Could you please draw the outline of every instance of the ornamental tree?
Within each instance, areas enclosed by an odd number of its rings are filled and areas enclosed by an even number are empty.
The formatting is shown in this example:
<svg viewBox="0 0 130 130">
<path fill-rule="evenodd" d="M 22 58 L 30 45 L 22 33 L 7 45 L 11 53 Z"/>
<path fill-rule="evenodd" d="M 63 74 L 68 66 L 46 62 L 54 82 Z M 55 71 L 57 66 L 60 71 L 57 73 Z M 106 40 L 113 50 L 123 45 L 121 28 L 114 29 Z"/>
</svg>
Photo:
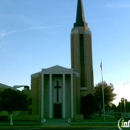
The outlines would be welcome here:
<svg viewBox="0 0 130 130">
<path fill-rule="evenodd" d="M 84 119 L 89 119 L 90 118 L 92 113 L 94 113 L 97 109 L 97 103 L 93 95 L 91 94 L 87 94 L 86 96 L 82 98 L 81 103 L 81 112 L 84 116 Z"/>
<path fill-rule="evenodd" d="M 8 88 L 9 89 L 5 89 L 5 90 L 0 92 L 0 110 L 3 111 L 7 111 L 10 115 L 10 125 L 13 125 L 13 119 L 12 114 L 13 116 L 13 111 L 19 111 L 21 110 L 26 111 L 28 108 L 28 104 L 27 95 L 23 94 L 21 91 L 17 90 L 15 90 Z"/>
<path fill-rule="evenodd" d="M 103 82 L 104 94 L 104 102 L 105 106 L 110 105 L 114 99 L 115 99 L 116 95 L 114 92 L 114 88 L 113 84 L 109 83 L 111 84 L 107 84 L 106 82 Z M 94 88 L 94 95 L 96 100 L 97 100 L 100 112 L 100 117 L 101 115 L 101 108 L 103 107 L 103 103 L 102 88 L 102 82 L 101 82 L 97 84 L 96 85 Z"/>
</svg>

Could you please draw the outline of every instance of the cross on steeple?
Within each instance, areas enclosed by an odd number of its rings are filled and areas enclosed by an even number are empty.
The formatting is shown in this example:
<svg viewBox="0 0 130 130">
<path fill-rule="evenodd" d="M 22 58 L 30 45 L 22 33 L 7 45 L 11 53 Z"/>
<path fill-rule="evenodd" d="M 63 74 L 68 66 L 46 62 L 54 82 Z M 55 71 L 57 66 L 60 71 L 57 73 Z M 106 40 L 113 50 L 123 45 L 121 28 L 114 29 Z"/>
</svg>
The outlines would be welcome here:
<svg viewBox="0 0 130 130">
<path fill-rule="evenodd" d="M 76 21 L 74 24 L 74 27 L 87 27 L 87 25 L 85 21 L 84 11 L 83 7 L 82 0 L 78 0 L 77 4 L 77 8 Z"/>
</svg>

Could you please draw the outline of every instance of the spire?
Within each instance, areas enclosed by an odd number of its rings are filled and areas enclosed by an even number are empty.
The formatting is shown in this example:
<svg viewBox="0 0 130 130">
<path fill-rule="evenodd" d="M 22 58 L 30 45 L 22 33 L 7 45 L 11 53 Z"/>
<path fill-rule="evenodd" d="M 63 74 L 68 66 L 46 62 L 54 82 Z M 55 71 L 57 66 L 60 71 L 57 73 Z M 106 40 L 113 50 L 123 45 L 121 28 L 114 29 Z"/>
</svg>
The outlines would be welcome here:
<svg viewBox="0 0 130 130">
<path fill-rule="evenodd" d="M 74 23 L 74 27 L 86 27 L 87 25 L 85 21 L 84 12 L 82 1 L 83 0 L 78 0 L 77 5 L 77 9 L 76 22 Z"/>
</svg>

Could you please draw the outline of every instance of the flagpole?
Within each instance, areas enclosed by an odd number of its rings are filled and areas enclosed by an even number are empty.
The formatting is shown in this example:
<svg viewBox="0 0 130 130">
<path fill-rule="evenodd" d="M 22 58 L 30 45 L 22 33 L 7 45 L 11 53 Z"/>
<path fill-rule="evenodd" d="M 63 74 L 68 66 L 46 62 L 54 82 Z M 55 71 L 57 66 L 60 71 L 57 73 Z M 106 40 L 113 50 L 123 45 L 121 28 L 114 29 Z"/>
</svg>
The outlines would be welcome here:
<svg viewBox="0 0 130 130">
<path fill-rule="evenodd" d="M 102 85 L 102 94 L 103 102 L 102 100 L 103 104 L 103 110 L 104 120 L 105 122 L 105 111 L 104 98 L 104 88 L 103 79 L 103 75 L 102 64 L 102 60 L 100 65 L 101 69 L 101 73 Z"/>
</svg>

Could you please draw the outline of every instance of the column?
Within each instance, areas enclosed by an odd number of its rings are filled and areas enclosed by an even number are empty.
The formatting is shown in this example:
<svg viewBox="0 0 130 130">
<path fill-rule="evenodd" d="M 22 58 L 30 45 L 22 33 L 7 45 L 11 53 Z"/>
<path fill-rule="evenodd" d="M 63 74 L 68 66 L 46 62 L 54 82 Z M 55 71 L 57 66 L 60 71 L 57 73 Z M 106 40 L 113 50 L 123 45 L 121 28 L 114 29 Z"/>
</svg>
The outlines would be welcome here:
<svg viewBox="0 0 130 130">
<path fill-rule="evenodd" d="M 52 101 L 52 74 L 49 74 L 49 100 L 50 98 L 49 103 L 49 107 L 50 105 L 49 110 L 50 118 L 53 118 L 53 109 L 52 104 L 53 106 Z"/>
<path fill-rule="evenodd" d="M 71 118 L 74 118 L 74 96 L 73 93 L 74 95 L 73 88 L 73 73 L 71 73 Z"/>
<path fill-rule="evenodd" d="M 65 87 L 65 74 L 63 74 L 63 108 L 62 106 L 63 114 L 63 118 L 66 118 L 66 106 L 65 103 L 66 105 L 65 101 L 66 103 L 65 96 L 66 95 L 65 92 L 66 94 Z"/>
<path fill-rule="evenodd" d="M 44 75 L 45 74 L 41 73 L 41 123 L 43 121 L 44 115 Z"/>
</svg>

